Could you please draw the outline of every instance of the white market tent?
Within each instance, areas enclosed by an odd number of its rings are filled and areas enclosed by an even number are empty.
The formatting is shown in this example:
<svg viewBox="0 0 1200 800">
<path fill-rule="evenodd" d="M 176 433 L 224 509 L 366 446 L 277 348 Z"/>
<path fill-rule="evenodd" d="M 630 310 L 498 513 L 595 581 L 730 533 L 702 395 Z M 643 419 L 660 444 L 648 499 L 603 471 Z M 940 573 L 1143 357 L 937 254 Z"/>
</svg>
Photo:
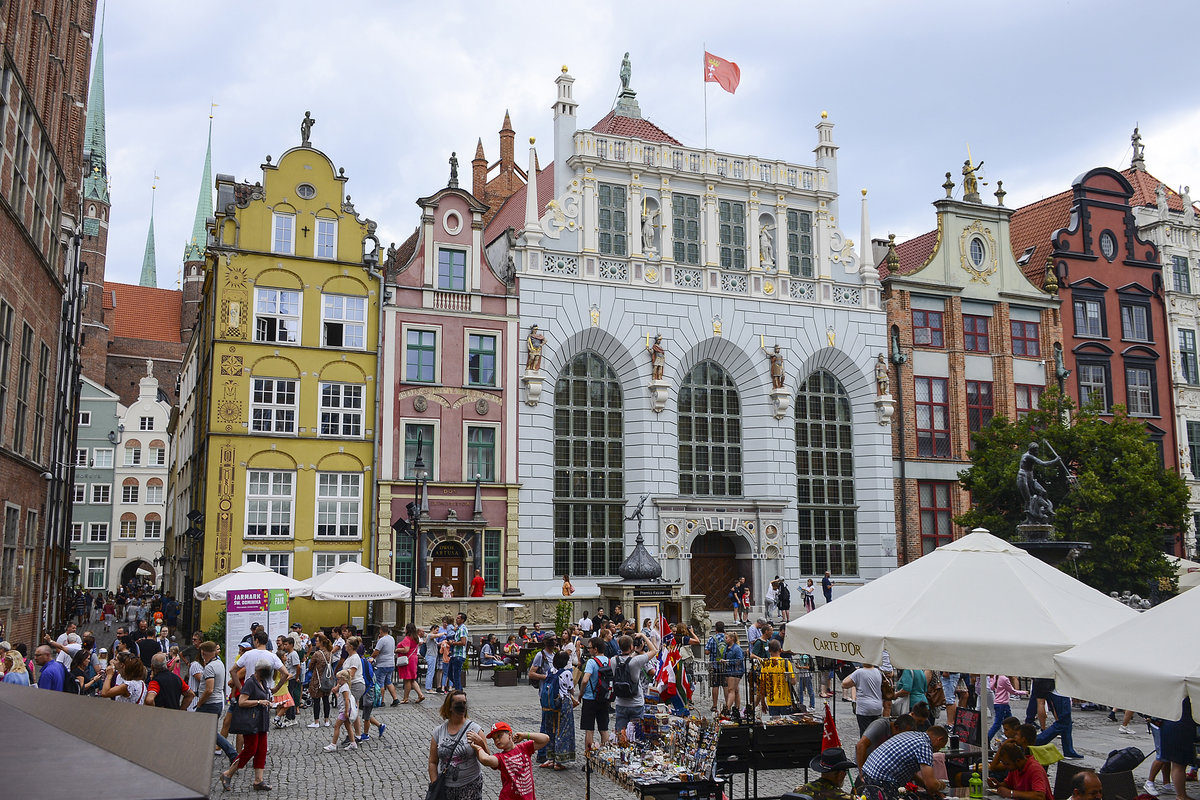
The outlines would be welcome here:
<svg viewBox="0 0 1200 800">
<path fill-rule="evenodd" d="M 291 597 L 305 597 L 312 594 L 311 588 L 303 582 L 278 574 L 268 566 L 254 562 L 249 562 L 238 567 L 225 575 L 194 588 L 194 598 L 200 600 L 225 601 L 227 592 L 231 590 L 253 590 L 288 589 Z"/>
<path fill-rule="evenodd" d="M 1200 619 L 1200 592 L 1185 592 L 1054 657 L 1058 671 L 1057 686 L 1075 696 L 1172 720 L 1181 718 L 1184 696 L 1190 696 L 1194 710 L 1200 710 L 1200 639 L 1195 634 L 1196 619 Z"/>
<path fill-rule="evenodd" d="M 410 588 L 386 578 L 355 562 L 347 562 L 340 565 L 335 569 L 307 579 L 301 583 L 311 592 L 314 601 L 340 601 L 405 600 L 410 599 L 412 594 Z"/>
</svg>

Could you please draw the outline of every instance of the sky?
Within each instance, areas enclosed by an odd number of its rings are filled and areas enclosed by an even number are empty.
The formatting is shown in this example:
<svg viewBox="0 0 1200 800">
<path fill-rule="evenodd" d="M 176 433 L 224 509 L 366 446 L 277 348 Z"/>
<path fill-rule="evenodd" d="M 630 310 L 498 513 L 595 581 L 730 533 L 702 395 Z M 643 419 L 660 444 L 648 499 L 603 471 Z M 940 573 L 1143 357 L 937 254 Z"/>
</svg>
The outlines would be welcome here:
<svg viewBox="0 0 1200 800">
<path fill-rule="evenodd" d="M 210 112 L 213 118 L 213 172 L 261 181 L 260 163 L 299 143 L 299 122 L 307 110 L 317 119 L 311 142 L 344 169 L 358 214 L 377 220 L 382 243 L 403 242 L 420 220 L 415 200 L 447 184 L 449 153 L 457 151 L 466 188 L 477 137 L 492 162 L 498 157 L 498 131 L 507 109 L 517 134 L 517 159 L 524 164 L 528 137 L 537 137 L 541 164 L 551 161 L 553 82 L 565 64 L 574 78 L 580 129 L 605 116 L 615 101 L 621 57 L 630 51 L 632 80 L 643 114 L 686 145 L 702 147 L 705 139 L 704 49 L 740 64 L 742 80 L 734 96 L 708 84 L 707 141 L 713 150 L 811 165 L 821 111 L 834 123 L 844 230 L 858 240 L 859 189 L 868 189 L 872 236 L 905 239 L 936 227 L 933 207 L 947 171 L 958 175 L 968 150 L 982 168 L 984 200 L 1001 180 L 1014 208 L 1069 188 L 1073 178 L 1096 166 L 1128 167 L 1132 128 L 1140 125 L 1149 171 L 1174 188 L 1200 180 L 1200 92 L 1192 72 L 1200 2 L 1152 0 L 1007 0 L 1003 2 L 891 0 L 667 3 L 384 2 L 350 3 L 109 0 L 104 21 L 108 164 L 112 203 L 106 279 L 136 284 L 140 273 L 153 191 L 158 283 L 175 289 L 198 198 Z"/>
</svg>

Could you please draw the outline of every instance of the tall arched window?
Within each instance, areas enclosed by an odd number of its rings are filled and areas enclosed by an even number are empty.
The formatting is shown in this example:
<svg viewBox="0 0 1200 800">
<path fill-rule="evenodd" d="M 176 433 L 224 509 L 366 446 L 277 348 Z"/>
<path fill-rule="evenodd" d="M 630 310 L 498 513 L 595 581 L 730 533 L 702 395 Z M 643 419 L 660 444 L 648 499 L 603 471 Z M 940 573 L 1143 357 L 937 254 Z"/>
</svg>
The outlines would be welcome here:
<svg viewBox="0 0 1200 800">
<path fill-rule="evenodd" d="M 795 410 L 795 427 L 799 522 L 800 570 L 802 575 L 821 575 L 827 570 L 833 575 L 854 575 L 858 574 L 854 487 L 851 408 L 846 391 L 832 374 L 820 369 L 809 376 L 799 389 Z"/>
<path fill-rule="evenodd" d="M 678 405 L 679 491 L 681 495 L 741 496 L 743 490 L 740 404 L 736 387 L 725 371 L 715 361 L 705 360 L 695 365 L 685 377 L 680 389 Z"/>
<path fill-rule="evenodd" d="M 599 355 L 585 351 L 566 365 L 555 386 L 554 497 L 554 571 L 556 575 L 587 576 L 614 576 L 624 556 L 623 537 L 623 430 L 621 390 L 614 371 Z"/>
</svg>

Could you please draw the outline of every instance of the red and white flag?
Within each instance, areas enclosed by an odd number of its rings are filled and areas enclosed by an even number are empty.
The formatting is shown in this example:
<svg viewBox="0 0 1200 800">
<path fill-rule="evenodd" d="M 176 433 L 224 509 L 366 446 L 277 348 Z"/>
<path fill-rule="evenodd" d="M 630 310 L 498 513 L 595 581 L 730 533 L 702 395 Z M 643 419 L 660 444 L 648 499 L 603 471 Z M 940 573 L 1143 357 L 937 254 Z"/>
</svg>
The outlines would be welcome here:
<svg viewBox="0 0 1200 800">
<path fill-rule="evenodd" d="M 834 718 L 828 703 L 825 703 L 824 725 L 822 735 L 822 751 L 832 747 L 841 747 L 840 739 L 836 727 Z"/>
<path fill-rule="evenodd" d="M 731 94 L 735 92 L 740 82 L 740 68 L 736 63 L 711 54 L 706 51 L 704 55 L 704 82 L 716 82 L 725 90 Z"/>
</svg>

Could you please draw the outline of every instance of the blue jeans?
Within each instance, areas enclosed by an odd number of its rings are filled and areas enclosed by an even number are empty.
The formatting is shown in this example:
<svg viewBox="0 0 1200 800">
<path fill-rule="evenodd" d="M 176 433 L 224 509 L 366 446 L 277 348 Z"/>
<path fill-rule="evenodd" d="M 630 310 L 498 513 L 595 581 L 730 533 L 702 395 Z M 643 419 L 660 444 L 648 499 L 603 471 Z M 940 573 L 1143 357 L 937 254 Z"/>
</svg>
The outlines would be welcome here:
<svg viewBox="0 0 1200 800">
<path fill-rule="evenodd" d="M 614 705 L 615 715 L 613 730 L 615 734 L 625 729 L 629 722 L 642 719 L 644 712 L 644 703 L 632 706 Z"/>
<path fill-rule="evenodd" d="M 464 661 L 464 656 L 452 656 L 449 663 L 449 672 L 448 683 L 458 690 L 463 690 L 463 680 L 462 669 Z"/>
<path fill-rule="evenodd" d="M 1058 736 L 1062 737 L 1062 752 L 1069 757 L 1077 756 L 1073 744 L 1071 710 L 1071 699 L 1052 694 L 1047 702 L 1052 706 L 1057 719 L 1036 737 L 1035 744 L 1040 746 L 1048 743 Z"/>
<path fill-rule="evenodd" d="M 799 689 L 797 693 L 797 697 L 802 698 L 807 694 L 809 701 L 808 705 L 810 709 L 815 707 L 815 699 L 813 678 L 811 674 L 803 674 L 799 676 Z"/>
<path fill-rule="evenodd" d="M 218 717 L 218 723 L 216 737 L 216 744 L 231 762 L 237 758 L 238 754 L 230 742 L 221 735 L 219 722 L 224 703 L 211 703 L 197 708 L 197 712 L 211 714 Z"/>
<path fill-rule="evenodd" d="M 1006 703 L 996 703 L 993 705 L 994 711 L 994 718 L 988 732 L 987 737 L 989 742 L 1000 729 L 1004 720 L 1012 716 L 1010 704 Z"/>
<path fill-rule="evenodd" d="M 433 683 L 439 659 L 438 655 L 435 650 L 432 654 L 426 656 L 426 662 L 427 670 L 425 687 L 427 691 L 432 691 L 433 687 Z"/>
</svg>

